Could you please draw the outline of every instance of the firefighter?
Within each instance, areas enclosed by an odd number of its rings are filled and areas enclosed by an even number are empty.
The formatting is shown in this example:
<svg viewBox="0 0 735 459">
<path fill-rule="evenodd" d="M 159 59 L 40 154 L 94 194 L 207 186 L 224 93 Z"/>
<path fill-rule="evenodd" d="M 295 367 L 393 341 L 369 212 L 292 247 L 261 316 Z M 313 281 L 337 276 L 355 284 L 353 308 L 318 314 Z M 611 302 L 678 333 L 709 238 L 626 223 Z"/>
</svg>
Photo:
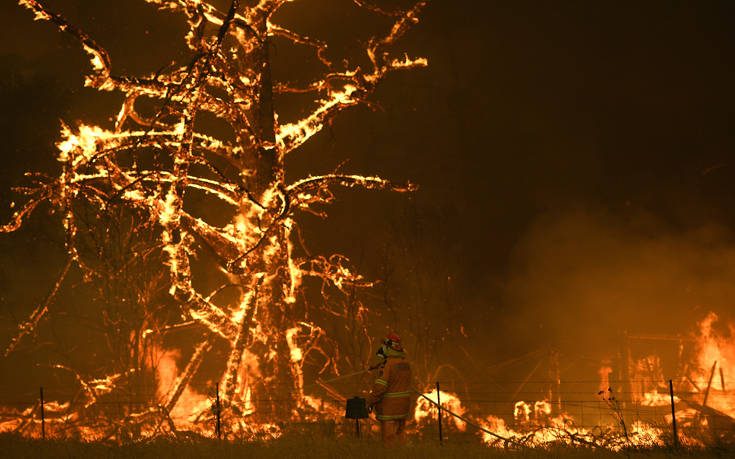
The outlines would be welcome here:
<svg viewBox="0 0 735 459">
<path fill-rule="evenodd" d="M 396 333 L 389 333 L 377 353 L 384 359 L 380 366 L 380 370 L 367 400 L 368 406 L 374 409 L 377 418 L 380 422 L 383 445 L 388 445 L 405 442 L 405 425 L 412 412 L 411 399 L 411 390 L 412 376 L 410 366 L 406 359 L 405 351 L 401 345 L 401 339 Z"/>
</svg>

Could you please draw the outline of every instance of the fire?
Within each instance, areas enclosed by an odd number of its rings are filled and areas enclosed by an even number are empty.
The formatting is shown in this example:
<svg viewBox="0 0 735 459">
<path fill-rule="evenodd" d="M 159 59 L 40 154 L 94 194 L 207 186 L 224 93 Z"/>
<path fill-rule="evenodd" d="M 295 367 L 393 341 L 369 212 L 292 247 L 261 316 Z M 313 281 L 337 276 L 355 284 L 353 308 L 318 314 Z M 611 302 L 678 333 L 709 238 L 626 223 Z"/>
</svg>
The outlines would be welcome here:
<svg viewBox="0 0 735 459">
<path fill-rule="evenodd" d="M 669 406 L 671 399 L 670 394 L 660 393 L 657 390 L 652 392 L 648 392 L 643 394 L 643 398 L 640 405 L 653 407 L 656 406 Z M 675 403 L 681 400 L 676 395 L 674 398 Z"/>
<path fill-rule="evenodd" d="M 711 312 L 698 324 L 697 349 L 696 365 L 691 378 L 695 384 L 694 390 L 702 394 L 702 403 L 723 412 L 735 418 L 735 398 L 731 396 L 732 392 L 727 390 L 727 381 L 731 381 L 735 374 L 735 323 L 729 323 L 727 327 L 728 335 L 724 336 L 715 330 L 714 326 L 719 320 L 717 315 Z M 735 381 L 732 387 L 735 388 Z"/>
<path fill-rule="evenodd" d="M 675 386 L 685 392 L 692 393 L 684 396 L 674 395 L 675 404 L 681 402 L 685 405 L 689 402 L 715 409 L 725 415 L 735 419 L 735 402 L 726 382 L 735 372 L 735 340 L 735 322 L 722 327 L 728 331 L 725 335 L 717 331 L 718 316 L 710 311 L 697 325 L 697 329 L 688 339 L 688 347 L 691 351 L 692 358 L 683 365 L 684 370 L 674 381 Z M 655 375 L 654 379 L 659 381 L 659 386 L 638 393 L 634 392 L 633 397 L 643 406 L 668 406 L 671 402 L 670 394 L 663 390 L 664 379 L 659 358 L 654 355 L 649 355 L 635 362 L 631 374 L 640 375 L 642 370 Z M 698 411 L 685 409 L 681 416 L 686 419 L 699 416 Z"/>
<path fill-rule="evenodd" d="M 546 400 L 534 402 L 532 405 L 524 401 L 519 401 L 514 404 L 514 417 L 515 421 L 524 424 L 528 424 L 532 422 L 539 424 L 544 422 L 551 414 L 552 410 L 550 402 Z"/>
<path fill-rule="evenodd" d="M 110 322 L 125 323 L 128 329 L 113 331 L 131 339 L 119 360 L 132 365 L 129 371 L 94 378 L 74 372 L 89 401 L 85 409 L 95 410 L 100 396 L 146 380 L 158 386 L 149 408 L 126 413 L 123 423 L 144 425 L 148 435 L 174 428 L 208 432 L 212 398 L 193 389 L 192 380 L 201 379 L 200 368 L 215 348 L 226 351 L 224 369 L 208 383 L 221 389 L 222 415 L 230 417 L 231 435 L 279 435 L 278 430 L 267 421 L 310 417 L 313 404 L 304 391 L 304 365 L 310 355 L 314 366 L 334 369 L 352 362 L 330 358 L 323 348 L 332 344 L 297 304 L 303 279 L 311 277 L 322 281 L 324 296 L 329 288 L 347 295 L 353 288 L 370 286 L 343 255 L 311 255 L 298 240 L 298 213 L 309 212 L 324 216 L 323 206 L 333 201 L 333 187 L 355 187 L 403 192 L 414 190 L 413 185 L 398 185 L 380 177 L 334 173 L 314 175 L 288 182 L 285 157 L 323 129 L 342 110 L 365 103 L 378 86 L 391 72 L 427 66 L 426 58 L 394 57 L 392 49 L 417 21 L 426 1 L 387 15 L 392 25 L 366 42 L 364 63 L 327 59 L 327 44 L 274 23 L 283 1 L 264 0 L 248 6 L 235 0 L 226 12 L 201 0 L 145 0 L 159 8 L 182 14 L 189 25 L 185 40 L 194 58 L 153 76 L 115 76 L 109 54 L 94 39 L 37 0 L 19 0 L 19 4 L 35 13 L 33 19 L 48 21 L 78 39 L 92 66 L 84 84 L 98 90 L 118 92 L 124 99 L 112 130 L 83 121 L 62 125 L 57 157 L 63 172 L 24 190 L 27 197 L 1 231 L 16 231 L 41 202 L 46 202 L 62 217 L 69 260 L 53 291 L 59 290 L 69 269 L 79 269 L 85 281 L 97 285 L 125 284 L 123 288 L 102 291 L 123 291 L 131 297 L 98 297 L 100 303 L 134 305 L 138 323 L 111 317 Z M 299 87 L 271 74 L 270 41 L 275 37 L 311 49 L 324 67 L 323 76 Z M 118 272 L 109 270 L 110 233 L 106 225 L 125 227 L 133 244 L 117 265 L 139 277 L 132 280 L 118 279 Z M 313 103 L 302 119 L 282 122 L 273 100 L 289 93 L 309 94 Z M 235 139 L 227 142 L 197 130 L 197 118 L 207 112 L 231 126 Z M 23 323 L 5 354 L 11 353 L 22 338 L 31 334 L 50 309 L 45 304 Z M 203 194 L 212 200 L 206 205 L 230 221 L 212 221 L 192 211 L 189 197 Z M 189 334 L 191 348 L 163 350 L 158 346 L 172 332 Z M 168 292 L 175 311 L 162 314 L 157 291 Z M 87 214 L 107 218 L 122 214 L 127 218 L 88 226 Z M 149 117 L 139 111 L 142 98 L 157 104 L 157 113 Z M 356 2 L 354 7 L 381 14 L 371 6 Z M 203 256 L 214 258 L 213 265 L 204 266 Z M 99 248 L 88 251 L 90 237 Z M 161 273 L 153 280 L 145 278 L 148 273 Z M 367 320 L 363 309 L 358 320 Z"/>
<path fill-rule="evenodd" d="M 606 413 L 594 428 L 581 425 L 580 420 L 563 411 L 554 413 L 551 400 L 516 401 L 512 408 L 512 424 L 504 417 L 494 414 L 479 414 L 466 409 L 460 397 L 456 394 L 441 392 L 441 398 L 446 417 L 451 417 L 449 410 L 459 415 L 464 419 L 452 418 L 460 431 L 471 424 L 486 444 L 496 447 L 519 446 L 544 448 L 555 445 L 579 446 L 611 449 L 615 451 L 630 447 L 645 448 L 670 444 L 672 435 L 671 394 L 663 390 L 669 383 L 664 380 L 658 355 L 648 355 L 631 363 L 630 375 L 635 378 L 641 377 L 636 369 L 644 369 L 655 378 L 648 383 L 653 389 L 646 391 L 618 394 L 613 388 L 619 383 L 610 376 L 616 372 L 613 360 L 604 360 L 598 372 L 600 390 L 598 394 L 589 393 L 588 402 L 599 400 Z M 702 431 L 710 431 L 713 440 L 735 428 L 735 413 L 731 404 L 732 392 L 727 392 L 727 376 L 732 373 L 734 324 L 717 328 L 717 315 L 710 313 L 700 322 L 688 345 L 693 352 L 680 354 L 688 361 L 678 363 L 686 372 L 677 376 L 674 385 L 680 392 L 673 397 L 676 408 L 679 443 L 689 446 L 704 446 L 708 440 L 702 437 Z M 436 406 L 424 398 L 419 398 L 414 420 L 421 426 L 437 416 Z M 663 416 L 633 415 L 634 408 L 629 403 L 645 408 L 663 408 Z M 424 395 L 436 403 L 436 390 Z M 687 387 L 694 388 L 694 395 L 687 394 Z M 633 384 L 634 389 L 648 386 Z"/>
<path fill-rule="evenodd" d="M 72 266 L 90 285 L 123 287 L 98 290 L 110 293 L 97 304 L 132 307 L 137 321 L 125 320 L 106 309 L 107 321 L 116 327 L 109 335 L 129 339 L 121 356 L 98 375 L 88 375 L 58 363 L 51 368 L 75 375 L 82 404 L 51 400 L 45 404 L 50 431 L 72 430 L 84 439 L 119 438 L 137 427 L 142 438 L 185 430 L 213 436 L 215 415 L 227 417 L 227 438 L 276 438 L 282 434 L 279 422 L 340 415 L 306 388 L 307 363 L 322 373 L 352 365 L 299 303 L 299 290 L 310 277 L 321 284 L 322 296 L 374 285 L 359 274 L 345 256 L 311 254 L 300 240 L 299 217 L 302 211 L 325 217 L 324 207 L 335 200 L 334 187 L 410 192 L 416 189 L 411 183 L 398 184 L 377 176 L 340 173 L 338 169 L 291 180 L 285 159 L 326 127 L 343 109 L 368 103 L 378 84 L 393 72 L 427 66 L 426 58 L 395 55 L 391 50 L 418 20 L 426 1 L 418 1 L 408 9 L 389 13 L 356 0 L 356 7 L 386 16 L 392 22 L 385 32 L 366 41 L 364 62 L 331 61 L 325 43 L 272 22 L 283 2 L 263 0 L 251 7 L 234 0 L 226 12 L 203 0 L 146 0 L 155 6 L 184 15 L 189 29 L 184 39 L 195 59 L 154 75 L 114 76 L 109 54 L 90 37 L 36 0 L 19 0 L 39 20 L 50 21 L 79 40 L 92 68 L 85 84 L 100 91 L 114 91 L 124 98 L 112 129 L 82 121 L 62 125 L 57 157 L 62 172 L 24 189 L 25 201 L 15 206 L 11 221 L 0 228 L 4 232 L 16 231 L 42 202 L 62 216 L 68 260 L 48 300 L 22 322 L 4 355 L 14 352 L 19 341 L 33 335 Z M 619 423 L 601 421 L 594 432 L 557 407 L 550 397 L 514 402 L 505 413 L 475 413 L 455 393 L 432 390 L 418 400 L 413 421 L 420 425 L 436 418 L 439 399 L 456 431 L 479 427 L 483 441 L 493 446 L 569 444 L 616 449 L 664 444 L 667 426 L 627 419 L 621 404 L 638 402 L 645 407 L 662 407 L 670 404 L 659 357 L 650 354 L 630 364 L 628 375 L 644 369 L 654 375 L 651 386 L 631 390 L 631 398 L 607 405 Z M 681 393 L 675 397 L 683 427 L 708 428 L 720 417 L 734 419 L 735 325 L 730 323 L 728 336 L 719 331 L 715 313 L 703 318 L 693 341 L 696 354 L 672 377 Z M 281 81 L 271 71 L 269 54 L 273 37 L 310 49 L 324 66 L 322 76 L 302 84 Z M 0 429 L 38 437 L 40 405 L 0 411 Z M 104 397 L 133 391 L 139 382 L 155 383 L 155 391 L 142 408 L 131 402 L 120 415 L 105 409 Z M 274 107 L 274 99 L 289 94 L 310 94 L 312 106 L 301 118 L 287 123 Z M 234 140 L 226 141 L 197 130 L 197 118 L 205 112 L 232 127 Z M 118 225 L 131 235 L 131 248 L 111 264 L 109 225 Z M 613 362 L 608 358 L 599 370 L 600 393 L 612 392 Z M 189 204 L 194 196 L 210 199 L 204 207 L 223 218 L 219 220 Z M 158 112 L 150 117 L 140 112 L 142 97 L 156 102 Z M 177 349 L 162 346 L 173 332 L 186 334 L 173 342 L 190 344 Z M 348 318 L 347 305 L 325 311 L 338 318 Z M 367 308 L 357 304 L 355 320 L 364 327 Z M 213 374 L 202 376 L 200 369 L 216 355 Z M 138 275 L 130 280 L 119 278 L 120 266 Z M 89 237 L 102 243 L 90 251 Z M 101 219 L 89 226 L 88 213 Z M 682 432 L 682 442 L 697 442 Z M 130 220 L 113 220 L 119 214 Z M 157 292 L 169 293 L 163 301 Z"/>
<path fill-rule="evenodd" d="M 466 411 L 457 395 L 448 392 L 440 391 L 437 397 L 437 389 L 422 395 L 427 398 L 419 397 L 415 410 L 414 419 L 419 425 L 430 419 L 436 419 L 438 410 L 435 404 L 438 398 L 443 408 L 447 409 L 461 416 L 465 414 Z M 455 417 L 449 416 L 458 430 L 463 431 L 466 429 L 465 423 Z"/>
</svg>

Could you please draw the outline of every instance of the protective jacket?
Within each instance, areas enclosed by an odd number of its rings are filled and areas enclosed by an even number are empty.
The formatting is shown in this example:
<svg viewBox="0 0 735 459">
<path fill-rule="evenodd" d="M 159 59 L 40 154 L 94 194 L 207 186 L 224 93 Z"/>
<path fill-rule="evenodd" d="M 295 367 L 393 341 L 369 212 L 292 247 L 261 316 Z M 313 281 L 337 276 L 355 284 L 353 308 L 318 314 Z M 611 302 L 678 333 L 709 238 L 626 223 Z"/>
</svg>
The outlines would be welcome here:
<svg viewBox="0 0 735 459">
<path fill-rule="evenodd" d="M 397 351 L 389 348 L 385 351 L 386 358 L 385 365 L 375 381 L 367 400 L 367 405 L 374 405 L 377 419 L 382 420 L 404 419 L 410 416 L 411 402 L 411 389 L 412 375 L 410 365 L 406 360 L 404 352 Z"/>
</svg>

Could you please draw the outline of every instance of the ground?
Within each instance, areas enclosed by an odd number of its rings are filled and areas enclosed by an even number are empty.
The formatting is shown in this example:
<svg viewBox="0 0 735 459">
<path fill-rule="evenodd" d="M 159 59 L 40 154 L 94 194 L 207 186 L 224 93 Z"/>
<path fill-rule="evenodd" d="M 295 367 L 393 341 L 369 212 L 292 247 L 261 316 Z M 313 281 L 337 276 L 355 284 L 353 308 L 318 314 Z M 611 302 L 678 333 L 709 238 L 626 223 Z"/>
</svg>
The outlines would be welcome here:
<svg viewBox="0 0 735 459">
<path fill-rule="evenodd" d="M 6 434 L 0 436 L 0 451 L 3 458 L 153 458 L 157 459 L 172 458 L 181 459 L 207 457 L 221 459 L 250 457 L 257 458 L 361 458 L 370 459 L 399 457 L 428 459 L 435 458 L 491 458 L 495 457 L 520 458 L 544 458 L 548 457 L 577 458 L 597 457 L 604 458 L 668 458 L 735 457 L 735 448 L 713 448 L 697 450 L 665 448 L 616 452 L 577 448 L 527 449 L 515 451 L 488 448 L 476 443 L 446 443 L 440 446 L 438 442 L 429 440 L 416 441 L 403 447 L 386 449 L 374 439 L 336 438 L 332 439 L 301 435 L 285 436 L 277 440 L 268 442 L 256 442 L 220 441 L 209 439 L 193 439 L 187 440 L 162 438 L 153 441 L 119 445 L 100 443 L 85 443 L 68 440 L 32 440 Z"/>
</svg>

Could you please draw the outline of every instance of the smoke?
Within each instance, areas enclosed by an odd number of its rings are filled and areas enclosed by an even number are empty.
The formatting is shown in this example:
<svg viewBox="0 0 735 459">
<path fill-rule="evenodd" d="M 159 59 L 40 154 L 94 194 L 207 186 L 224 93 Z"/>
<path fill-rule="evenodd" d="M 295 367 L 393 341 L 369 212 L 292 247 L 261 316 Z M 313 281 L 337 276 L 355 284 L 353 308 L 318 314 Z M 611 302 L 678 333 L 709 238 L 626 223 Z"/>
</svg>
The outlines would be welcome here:
<svg viewBox="0 0 735 459">
<path fill-rule="evenodd" d="M 513 251 L 505 297 L 505 306 L 512 309 L 516 334 L 521 341 L 544 341 L 561 349 L 589 352 L 611 350 L 623 333 L 688 334 L 709 311 L 719 313 L 723 323 L 732 318 L 732 300 L 735 296 L 735 248 L 732 231 L 716 224 L 708 224 L 686 229 L 677 228 L 646 212 L 629 210 L 624 216 L 577 210 L 543 215 L 535 220 Z"/>
</svg>

